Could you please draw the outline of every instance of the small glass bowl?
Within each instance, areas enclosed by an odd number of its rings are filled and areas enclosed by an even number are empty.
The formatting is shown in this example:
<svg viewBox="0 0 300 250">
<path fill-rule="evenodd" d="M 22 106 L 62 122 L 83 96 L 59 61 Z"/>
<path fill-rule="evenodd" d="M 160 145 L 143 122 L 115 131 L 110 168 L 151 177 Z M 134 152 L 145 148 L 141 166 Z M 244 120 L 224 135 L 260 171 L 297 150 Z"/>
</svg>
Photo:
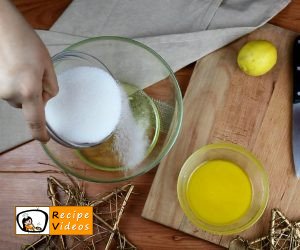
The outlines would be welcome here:
<svg viewBox="0 0 300 250">
<path fill-rule="evenodd" d="M 189 157 L 184 164 L 179 174 L 177 185 L 177 193 L 180 205 L 185 214 L 191 223 L 203 230 L 214 234 L 223 235 L 237 234 L 247 229 L 257 222 L 262 215 L 267 205 L 269 194 L 269 186 L 267 174 L 260 162 L 256 159 L 254 155 L 238 145 L 232 144 L 210 144 L 201 148 Z M 240 167 L 247 175 L 250 181 L 252 189 L 252 197 L 250 206 L 243 216 L 231 223 L 222 225 L 209 224 L 197 216 L 195 214 L 189 206 L 187 198 L 187 188 L 189 179 L 194 170 L 202 164 L 211 160 L 223 160 L 231 162 Z"/>
<path fill-rule="evenodd" d="M 55 69 L 56 74 L 58 75 L 68 70 L 78 67 L 91 67 L 100 69 L 105 72 L 109 74 L 113 78 L 114 78 L 111 73 L 104 64 L 95 57 L 91 55 L 82 52 L 72 51 L 64 51 L 59 53 L 52 57 L 52 59 Z M 111 133 L 105 138 L 100 141 L 91 143 L 85 142 L 73 142 L 66 139 L 62 137 L 52 128 L 47 120 L 47 115 L 46 118 L 46 124 L 47 130 L 51 138 L 58 143 L 66 147 L 77 149 L 84 148 L 94 147 L 98 145 L 109 138 L 112 133 Z M 84 119 L 84 117 L 81 118 Z M 78 90 L 81 91 L 83 90 Z"/>
</svg>

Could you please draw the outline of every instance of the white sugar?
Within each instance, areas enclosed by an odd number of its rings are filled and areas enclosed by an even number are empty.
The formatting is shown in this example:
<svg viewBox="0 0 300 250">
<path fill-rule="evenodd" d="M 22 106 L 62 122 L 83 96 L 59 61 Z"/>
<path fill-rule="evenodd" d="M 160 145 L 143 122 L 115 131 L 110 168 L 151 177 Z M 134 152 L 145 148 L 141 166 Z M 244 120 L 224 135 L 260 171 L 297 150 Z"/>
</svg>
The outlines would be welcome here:
<svg viewBox="0 0 300 250">
<path fill-rule="evenodd" d="M 115 151 L 119 157 L 121 163 L 126 167 L 131 168 L 143 161 L 149 144 L 146 133 L 146 129 L 149 124 L 143 124 L 147 121 L 136 121 L 133 115 L 127 95 L 123 89 L 113 78 L 110 74 L 98 68 L 92 67 L 77 67 L 65 71 L 57 76 L 59 87 L 59 93 L 47 103 L 45 110 L 47 122 L 59 137 L 68 142 L 72 142 L 76 144 L 89 143 L 97 143 L 106 139 L 109 135 L 113 134 L 113 144 L 111 150 Z"/>
<path fill-rule="evenodd" d="M 110 74 L 98 68 L 82 66 L 67 70 L 57 76 L 59 88 L 59 92 L 57 96 L 51 99 L 47 104 L 45 109 L 46 119 L 48 123 L 58 136 L 67 141 L 78 144 L 85 143 L 96 143 L 101 141 L 110 135 L 115 129 L 120 119 L 122 102 L 120 89 L 117 83 Z"/>
<path fill-rule="evenodd" d="M 114 137 L 114 149 L 118 154 L 121 161 L 126 167 L 131 168 L 139 164 L 144 158 L 146 154 L 147 149 L 149 145 L 148 139 L 146 134 L 146 130 L 147 124 L 139 124 L 135 119 L 132 113 L 128 99 L 126 94 L 124 90 L 121 90 L 122 96 L 122 109 L 120 122 L 117 127 Z"/>
</svg>

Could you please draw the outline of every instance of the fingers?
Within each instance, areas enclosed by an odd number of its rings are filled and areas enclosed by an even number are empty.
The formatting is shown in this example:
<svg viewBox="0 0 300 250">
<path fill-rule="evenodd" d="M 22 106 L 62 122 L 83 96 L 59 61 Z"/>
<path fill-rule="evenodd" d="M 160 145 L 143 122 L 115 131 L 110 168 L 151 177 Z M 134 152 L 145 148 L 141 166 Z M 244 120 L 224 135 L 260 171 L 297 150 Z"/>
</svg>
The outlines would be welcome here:
<svg viewBox="0 0 300 250">
<path fill-rule="evenodd" d="M 31 77 L 27 79 L 22 79 L 29 84 L 26 84 L 28 93 L 23 96 L 22 107 L 24 115 L 32 134 L 33 138 L 38 140 L 42 142 L 46 142 L 50 139 L 46 128 L 45 113 L 45 105 L 47 101 L 57 94 L 58 90 L 57 80 L 56 77 L 51 60 L 50 61 L 47 66 L 42 77 L 38 81 L 38 77 Z M 42 87 L 38 90 L 37 86 Z"/>
<path fill-rule="evenodd" d="M 58 92 L 58 87 L 56 75 L 51 61 L 50 59 L 48 63 L 47 63 L 43 77 L 43 90 L 49 94 L 47 96 L 48 100 L 47 98 L 47 102 L 52 96 L 53 98 Z"/>
<path fill-rule="evenodd" d="M 24 116 L 28 124 L 32 134 L 33 138 L 41 141 L 42 142 L 46 142 L 49 140 L 49 136 L 47 132 L 45 120 L 44 104 L 41 94 L 40 96 L 33 100 L 25 101 L 22 105 Z"/>
<path fill-rule="evenodd" d="M 44 104 L 45 106 L 48 101 L 49 100 L 54 96 L 51 96 L 48 92 L 44 91 L 43 90 L 42 96 Z"/>
</svg>

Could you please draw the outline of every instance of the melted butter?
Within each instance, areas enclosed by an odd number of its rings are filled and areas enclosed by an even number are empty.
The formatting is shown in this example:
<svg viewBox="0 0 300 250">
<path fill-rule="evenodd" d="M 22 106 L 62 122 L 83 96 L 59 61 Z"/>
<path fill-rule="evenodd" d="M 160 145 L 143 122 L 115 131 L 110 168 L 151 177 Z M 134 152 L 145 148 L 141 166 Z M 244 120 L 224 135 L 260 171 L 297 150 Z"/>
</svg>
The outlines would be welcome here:
<svg viewBox="0 0 300 250">
<path fill-rule="evenodd" d="M 247 211 L 249 209 L 252 197 L 252 192 L 251 183 L 246 173 L 237 165 L 231 162 L 223 160 L 211 160 L 213 161 L 208 161 L 197 167 L 191 175 L 188 181 L 187 192 L 187 198 L 191 209 L 196 216 L 207 223 L 217 225 L 223 225 L 231 223 L 242 217 Z"/>
</svg>

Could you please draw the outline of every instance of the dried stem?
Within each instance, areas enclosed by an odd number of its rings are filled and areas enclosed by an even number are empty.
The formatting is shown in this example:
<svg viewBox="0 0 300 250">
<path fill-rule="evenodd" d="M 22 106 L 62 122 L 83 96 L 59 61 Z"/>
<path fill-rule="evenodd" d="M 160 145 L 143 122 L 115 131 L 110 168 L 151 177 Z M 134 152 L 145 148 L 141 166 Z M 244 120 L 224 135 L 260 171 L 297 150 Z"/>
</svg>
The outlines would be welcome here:
<svg viewBox="0 0 300 250">
<path fill-rule="evenodd" d="M 120 220 L 121 217 L 124 211 L 124 209 L 130 196 L 132 191 L 134 187 L 134 186 L 131 185 L 123 201 L 122 205 L 118 214 L 116 222 L 115 222 L 112 231 L 113 229 L 113 231 L 110 236 L 107 244 L 105 250 L 108 250 L 111 244 L 113 238 L 115 234 L 115 232 L 119 224 Z M 117 197 L 116 198 L 117 200 Z"/>
<path fill-rule="evenodd" d="M 115 194 L 120 192 L 125 191 L 130 187 L 134 185 L 130 184 L 127 184 L 122 187 L 118 189 L 114 192 L 112 192 L 108 194 L 104 195 L 106 196 L 101 197 L 94 201 L 90 203 L 90 206 L 96 206 L 112 198 Z"/>
<path fill-rule="evenodd" d="M 276 211 L 277 210 L 272 210 L 271 219 L 271 224 L 270 233 L 269 237 L 271 244 L 270 248 L 273 249 L 274 243 L 274 238 L 271 236 L 274 235 L 275 227 Z"/>
<path fill-rule="evenodd" d="M 31 244 L 25 247 L 23 250 L 31 250 L 36 248 L 34 247 L 37 247 L 45 241 L 47 237 L 51 237 L 52 236 L 47 236 L 46 235 L 42 236 L 42 237 Z"/>
<path fill-rule="evenodd" d="M 62 186 L 54 177 L 50 177 L 46 180 L 48 180 L 48 193 L 50 193 L 50 198 L 52 202 L 53 207 L 54 206 L 57 206 L 56 198 L 56 194 L 54 190 L 54 188 L 52 182 L 52 181 L 56 183 L 56 185 L 61 186 Z M 61 241 L 62 247 L 64 249 L 66 249 L 66 246 L 65 241 L 63 235 L 61 235 L 59 236 Z"/>
</svg>

